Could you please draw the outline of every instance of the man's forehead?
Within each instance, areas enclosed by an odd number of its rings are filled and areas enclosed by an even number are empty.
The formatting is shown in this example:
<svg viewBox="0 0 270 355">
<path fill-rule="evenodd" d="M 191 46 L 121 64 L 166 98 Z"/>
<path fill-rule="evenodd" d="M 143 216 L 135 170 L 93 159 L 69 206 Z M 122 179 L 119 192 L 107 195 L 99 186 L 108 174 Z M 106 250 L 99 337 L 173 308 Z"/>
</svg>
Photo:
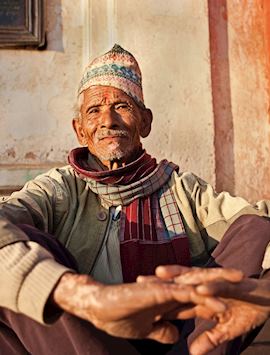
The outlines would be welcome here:
<svg viewBox="0 0 270 355">
<path fill-rule="evenodd" d="M 132 103 L 133 101 L 131 97 L 130 97 L 120 89 L 108 86 L 93 86 L 84 91 L 84 97 L 83 104 L 86 105 L 97 105 L 120 101 L 124 101 Z"/>
</svg>

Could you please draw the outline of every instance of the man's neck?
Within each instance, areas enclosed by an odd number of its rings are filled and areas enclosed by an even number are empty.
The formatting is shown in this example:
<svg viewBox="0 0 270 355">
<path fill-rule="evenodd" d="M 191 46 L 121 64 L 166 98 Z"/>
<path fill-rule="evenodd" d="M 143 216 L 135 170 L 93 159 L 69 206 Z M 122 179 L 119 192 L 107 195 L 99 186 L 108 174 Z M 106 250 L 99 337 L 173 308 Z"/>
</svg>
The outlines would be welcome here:
<svg viewBox="0 0 270 355">
<path fill-rule="evenodd" d="M 140 148 L 129 157 L 125 159 L 116 159 L 104 161 L 99 160 L 96 156 L 94 156 L 95 160 L 99 166 L 102 170 L 115 170 L 124 167 L 128 164 L 132 162 L 137 159 L 141 155 L 143 151 L 142 148 Z"/>
</svg>

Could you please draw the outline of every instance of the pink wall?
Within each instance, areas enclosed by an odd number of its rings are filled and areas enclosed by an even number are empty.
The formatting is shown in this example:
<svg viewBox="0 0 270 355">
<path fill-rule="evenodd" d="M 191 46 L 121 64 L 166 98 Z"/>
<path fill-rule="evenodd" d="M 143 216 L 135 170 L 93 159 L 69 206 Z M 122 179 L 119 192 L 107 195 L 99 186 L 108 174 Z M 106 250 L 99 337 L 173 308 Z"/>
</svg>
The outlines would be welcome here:
<svg viewBox="0 0 270 355">
<path fill-rule="evenodd" d="M 269 84 L 270 72 L 269 68 L 270 2 L 266 0 L 241 1 L 231 0 L 208 0 L 212 91 L 215 134 L 215 148 L 216 186 L 218 190 L 228 190 L 233 193 L 254 200 L 270 197 L 270 169 Z"/>
</svg>

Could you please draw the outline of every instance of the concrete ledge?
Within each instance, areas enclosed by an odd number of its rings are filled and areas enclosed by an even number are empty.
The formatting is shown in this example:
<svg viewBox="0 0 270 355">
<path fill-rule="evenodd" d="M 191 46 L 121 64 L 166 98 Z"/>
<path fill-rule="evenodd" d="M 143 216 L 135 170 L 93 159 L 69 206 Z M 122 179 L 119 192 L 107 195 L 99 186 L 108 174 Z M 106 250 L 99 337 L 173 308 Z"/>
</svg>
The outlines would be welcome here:
<svg viewBox="0 0 270 355">
<path fill-rule="evenodd" d="M 38 164 L 34 165 L 22 164 L 13 164 L 15 165 L 7 164 L 0 164 L 0 195 L 7 195 L 14 191 L 18 190 L 28 181 L 34 178 L 38 175 L 45 172 L 54 167 L 66 165 L 66 162 L 52 162 L 54 163 Z"/>
</svg>

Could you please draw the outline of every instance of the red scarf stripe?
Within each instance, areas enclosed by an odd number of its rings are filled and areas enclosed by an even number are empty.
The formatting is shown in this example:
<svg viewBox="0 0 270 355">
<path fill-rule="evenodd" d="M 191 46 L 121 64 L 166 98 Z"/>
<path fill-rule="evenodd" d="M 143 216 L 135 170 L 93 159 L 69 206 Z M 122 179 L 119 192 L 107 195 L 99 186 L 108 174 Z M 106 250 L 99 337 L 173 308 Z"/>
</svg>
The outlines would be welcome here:
<svg viewBox="0 0 270 355">
<path fill-rule="evenodd" d="M 156 218 L 155 220 L 154 211 L 154 207 L 153 194 L 150 198 L 151 209 L 150 207 L 149 211 L 150 209 L 150 218 L 151 222 L 150 223 L 152 238 L 153 241 L 157 241 L 158 240 L 157 235 L 157 229 L 158 227 Z"/>
<path fill-rule="evenodd" d="M 143 217 L 144 233 L 144 240 L 152 240 L 152 238 L 150 224 L 151 219 L 150 214 L 150 209 L 149 198 L 144 198 L 146 199 L 142 199 L 143 209 L 143 213 L 144 219 Z"/>
<path fill-rule="evenodd" d="M 139 239 L 138 222 L 137 224 L 138 218 L 139 204 L 139 200 L 137 199 L 131 204 L 125 208 L 126 221 L 125 225 L 126 227 L 125 229 L 124 240 L 128 240 L 135 239 L 133 240 Z"/>
<path fill-rule="evenodd" d="M 153 240 L 159 241 L 164 240 L 164 234 L 168 235 L 167 234 L 167 231 L 165 231 L 162 219 L 162 216 L 159 203 L 157 194 L 154 194 L 151 196 L 152 210 L 153 226 L 152 226 L 155 230 L 155 235 L 156 239 Z"/>
<path fill-rule="evenodd" d="M 143 240 L 144 240 L 144 222 L 143 217 L 144 219 L 142 204 L 142 199 L 139 199 L 139 204 L 138 217 L 139 219 L 137 220 L 142 222 L 138 223 L 138 233 L 139 231 L 138 239 Z"/>
</svg>

